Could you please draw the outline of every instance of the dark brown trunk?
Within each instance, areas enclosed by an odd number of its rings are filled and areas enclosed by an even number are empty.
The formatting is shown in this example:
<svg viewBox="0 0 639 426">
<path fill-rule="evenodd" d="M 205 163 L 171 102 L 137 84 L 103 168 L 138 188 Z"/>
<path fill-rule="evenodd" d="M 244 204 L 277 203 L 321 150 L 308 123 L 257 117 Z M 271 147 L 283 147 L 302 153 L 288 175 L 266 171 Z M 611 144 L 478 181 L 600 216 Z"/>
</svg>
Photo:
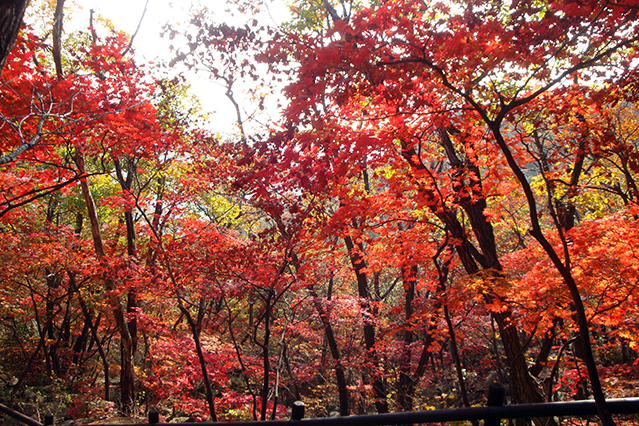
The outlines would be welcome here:
<svg viewBox="0 0 639 426">
<path fill-rule="evenodd" d="M 53 295 L 52 291 L 55 285 L 55 278 L 50 276 L 46 278 L 47 284 L 47 294 L 45 310 L 45 316 L 44 321 L 45 321 L 43 333 L 46 336 L 47 342 L 52 342 L 56 339 L 53 325 L 54 315 L 54 309 L 57 305 L 54 301 L 55 296 Z M 45 351 L 47 354 L 46 361 L 47 359 L 47 369 L 50 375 L 52 373 L 56 375 L 61 374 L 59 369 L 60 365 L 55 345 L 50 345 L 49 348 L 45 347 Z"/>
<path fill-rule="evenodd" d="M 71 313 L 70 304 L 71 306 L 70 294 L 67 294 L 67 298 L 64 317 L 57 337 L 54 344 L 50 348 L 50 354 L 54 375 L 62 376 L 67 372 L 66 363 L 61 362 L 59 353 L 59 349 L 68 347 L 70 339 L 70 335 L 71 319 L 70 320 Z"/>
<path fill-rule="evenodd" d="M 261 421 L 265 421 L 266 419 L 269 388 L 270 386 L 270 375 L 271 371 L 270 364 L 270 348 L 269 348 L 271 333 L 270 327 L 271 309 L 271 301 L 273 294 L 270 290 L 265 302 L 264 335 L 263 343 L 258 345 L 262 347 L 263 367 L 264 372 L 263 375 L 263 383 L 261 393 L 261 406 L 260 415 Z"/>
<path fill-rule="evenodd" d="M 127 294 L 127 314 L 129 319 L 128 324 L 129 333 L 131 337 L 131 347 L 132 355 L 134 358 L 137 350 L 138 341 L 137 318 L 136 314 L 137 310 L 137 293 L 135 288 L 130 288 Z M 132 196 L 132 185 L 136 170 L 135 162 L 130 158 L 127 158 L 125 162 L 127 168 L 125 177 L 120 162 L 117 158 L 113 160 L 117 177 L 122 191 L 127 195 Z M 124 217 L 126 229 L 127 254 L 131 260 L 137 258 L 136 237 L 135 227 L 132 209 L 128 206 L 124 212 Z"/>
<path fill-rule="evenodd" d="M 374 325 L 372 321 L 375 316 L 370 307 L 370 296 L 368 288 L 368 279 L 365 272 L 366 264 L 363 254 L 363 248 L 360 243 L 356 249 L 350 236 L 346 236 L 344 239 L 353 268 L 356 276 L 359 296 L 362 300 L 362 310 L 364 313 L 364 339 L 367 352 L 367 356 L 371 359 L 374 370 L 378 369 L 380 365 L 375 348 L 375 332 Z M 372 384 L 375 401 L 375 406 L 378 413 L 388 413 L 388 405 L 385 388 L 385 384 L 382 378 L 377 371 L 373 371 L 371 375 L 373 376 Z"/>
<path fill-rule="evenodd" d="M 132 339 L 129 330 L 125 310 L 117 297 L 110 296 L 106 298 L 110 306 L 120 335 L 121 349 L 121 372 L 120 383 L 122 403 L 122 411 L 126 414 L 130 414 L 133 409 L 135 398 L 135 375 Z M 102 261 L 106 260 L 106 254 L 103 242 L 97 213 L 91 191 L 86 178 L 80 179 L 80 184 L 87 210 L 87 214 L 89 218 L 94 245 L 94 249 L 98 258 Z M 86 175 L 84 159 L 80 151 L 76 151 L 75 162 L 78 168 L 79 174 Z M 111 278 L 105 276 L 104 280 L 107 293 L 112 293 L 116 288 L 115 284 Z"/>
<path fill-rule="evenodd" d="M 464 406 L 470 407 L 470 403 L 464 379 L 462 366 L 458 350 L 455 331 L 447 303 L 445 300 L 443 308 L 444 315 L 447 325 L 450 342 L 450 348 L 451 354 L 455 367 Z M 442 245 L 433 259 L 439 278 L 438 292 L 440 296 L 439 300 L 446 294 L 446 290 L 449 271 L 449 260 L 441 261 L 438 258 L 445 250 L 449 252 L 452 251 L 452 247 L 447 248 L 446 245 Z M 475 426 L 478 426 L 478 421 L 474 420 L 470 422 Z"/>
<path fill-rule="evenodd" d="M 455 211 L 446 206 L 438 193 L 434 189 L 421 186 L 420 191 L 429 204 L 429 208 L 445 225 L 447 233 L 453 240 L 457 241 L 455 248 L 464 268 L 470 276 L 481 276 L 487 283 L 503 279 L 501 266 L 499 262 L 492 226 L 484 214 L 486 203 L 482 195 L 481 178 L 478 168 L 469 161 L 461 161 L 446 130 L 440 130 L 440 139 L 450 161 L 454 182 L 453 187 L 457 193 L 456 201 L 464 210 L 468 216 L 475 236 L 481 248 L 481 252 L 470 243 L 464 229 L 457 218 Z M 503 311 L 490 313 L 498 325 L 503 346 L 510 370 L 511 385 L 514 400 L 519 403 L 535 403 L 543 400 L 539 389 L 528 372 L 522 345 L 512 319 L 510 309 Z M 406 143 L 402 143 L 402 156 L 414 170 L 429 172 L 413 148 Z M 500 296 L 488 292 L 485 297 L 488 303 L 494 302 Z M 464 169 L 468 172 L 467 182 L 462 179 Z M 544 423 L 546 419 L 537 419 L 536 423 Z M 552 425 L 555 420 L 547 419 Z"/>
<path fill-rule="evenodd" d="M 200 330 L 197 323 L 193 318 L 190 312 L 184 305 L 182 297 L 178 294 L 177 296 L 180 310 L 188 322 L 196 348 L 196 350 L 202 373 L 208 407 L 209 407 L 209 414 L 212 422 L 217 422 L 213 389 L 208 373 L 207 364 L 202 347 L 200 337 Z M 202 309 L 202 304 L 200 304 L 200 309 Z"/>
<path fill-rule="evenodd" d="M 90 326 L 89 322 L 85 319 L 84 324 L 81 333 L 75 341 L 73 348 L 73 354 L 72 363 L 76 365 L 80 364 L 82 360 L 82 354 L 85 352 L 89 337 L 90 330 Z"/>
<path fill-rule="evenodd" d="M 449 311 L 447 306 L 444 306 L 444 312 L 449 334 L 451 355 L 454 363 L 464 406 L 470 407 L 470 403 L 464 377 L 463 376 L 463 370 L 459 354 L 456 340 L 456 336 L 453 323 L 452 322 Z"/>
<path fill-rule="evenodd" d="M 563 279 L 570 293 L 574 305 L 576 320 L 578 327 L 578 335 L 581 340 L 584 350 L 584 358 L 599 416 L 604 426 L 614 426 L 615 423 L 607 407 L 591 345 L 588 322 L 579 289 L 568 266 L 564 264 L 552 245 L 544 236 L 537 214 L 537 203 L 533 192 L 523 172 L 517 163 L 501 133 L 499 121 L 488 122 L 495 138 L 511 169 L 520 183 L 526 197 L 529 209 L 529 216 L 532 228 L 530 232 L 542 247 Z"/>
<path fill-rule="evenodd" d="M 14 44 L 21 25 L 26 8 L 30 0 L 6 0 L 0 3 L 0 71 L 4 66 Z"/>
<path fill-rule="evenodd" d="M 552 349 L 554 341 L 555 336 L 555 332 L 557 325 L 555 320 L 542 341 L 540 350 L 536 358 L 534 364 L 530 368 L 530 373 L 535 377 L 539 377 L 542 371 L 545 366 Z"/>
<path fill-rule="evenodd" d="M 236 353 L 237 359 L 240 365 L 240 373 L 245 383 L 246 388 L 252 399 L 252 412 L 253 420 L 257 421 L 257 398 L 250 381 L 246 373 L 247 369 L 246 365 L 244 362 L 240 345 L 233 329 L 233 325 L 237 317 L 237 314 L 233 314 L 233 310 L 226 299 L 222 298 L 222 302 L 226 309 L 227 313 L 227 318 L 226 323 L 229 335 L 233 344 L 234 349 Z"/>
<path fill-rule="evenodd" d="M 77 291 L 77 285 L 75 279 L 75 275 L 69 273 L 70 288 L 77 294 L 79 303 L 85 320 L 89 327 L 94 341 L 95 341 L 103 366 L 104 374 L 104 399 L 109 402 L 110 398 L 110 386 L 109 363 L 101 341 L 98 335 L 98 321 L 93 322 L 93 315 L 86 305 L 82 297 L 81 293 Z"/>
<path fill-rule="evenodd" d="M 348 392 L 346 380 L 343 367 L 341 361 L 341 357 L 333 331 L 330 319 L 330 315 L 322 304 L 313 286 L 310 286 L 309 289 L 313 298 L 314 305 L 318 313 L 324 329 L 324 333 L 328 343 L 332 357 L 335 362 L 335 367 L 334 367 L 337 383 L 340 406 L 340 416 L 349 416 Z"/>
<path fill-rule="evenodd" d="M 402 352 L 400 358 L 400 363 L 398 384 L 397 397 L 397 402 L 402 411 L 413 411 L 413 393 L 411 392 L 415 387 L 410 385 L 414 380 L 411 373 L 411 348 L 414 338 L 412 319 L 413 311 L 413 301 L 415 297 L 415 288 L 417 273 L 417 266 L 405 267 L 401 270 L 404 287 L 404 325 L 402 347 Z"/>
<path fill-rule="evenodd" d="M 53 39 L 53 46 L 52 50 L 57 78 L 60 79 L 63 77 L 63 72 L 61 54 L 61 40 L 63 27 L 64 15 L 64 6 L 65 0 L 57 0 L 54 16 L 53 29 L 52 33 Z"/>
</svg>

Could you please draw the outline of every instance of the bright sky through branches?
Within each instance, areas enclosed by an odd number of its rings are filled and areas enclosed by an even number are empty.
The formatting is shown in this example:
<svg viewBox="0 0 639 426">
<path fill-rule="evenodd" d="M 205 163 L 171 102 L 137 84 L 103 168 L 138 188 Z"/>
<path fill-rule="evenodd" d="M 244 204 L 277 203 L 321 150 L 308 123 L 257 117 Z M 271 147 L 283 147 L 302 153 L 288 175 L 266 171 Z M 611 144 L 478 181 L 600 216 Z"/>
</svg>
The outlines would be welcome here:
<svg viewBox="0 0 639 426">
<path fill-rule="evenodd" d="M 138 57 L 147 61 L 154 60 L 158 57 L 162 59 L 170 59 L 170 53 L 168 49 L 169 42 L 160 36 L 163 26 L 167 23 L 174 23 L 184 19 L 188 16 L 189 2 L 174 2 L 167 0 L 149 0 L 145 13 L 146 0 L 111 0 L 107 2 L 92 0 L 78 0 L 77 3 L 82 6 L 88 19 L 89 10 L 93 9 L 97 13 L 113 23 L 116 29 L 124 31 L 131 35 L 135 33 L 142 17 L 143 17 L 139 30 L 135 36 L 134 45 Z"/>
<path fill-rule="evenodd" d="M 82 9 L 78 13 L 74 11 L 74 26 L 88 26 L 90 10 L 95 10 L 97 20 L 99 16 L 111 22 L 115 28 L 135 36 L 133 46 L 138 62 L 143 63 L 149 62 L 168 63 L 174 55 L 169 48 L 172 42 L 161 36 L 165 24 L 181 24 L 187 20 L 190 8 L 207 7 L 213 11 L 218 22 L 235 23 L 232 21 L 244 22 L 228 13 L 228 4 L 223 0 L 213 0 L 196 2 L 163 0 L 144 0 L 111 0 L 107 2 L 94 0 L 75 0 Z M 232 106 L 224 94 L 225 90 L 218 85 L 209 81 L 204 76 L 186 72 L 187 77 L 202 104 L 204 111 L 210 115 L 212 129 L 225 133 L 233 133 L 235 117 Z M 266 25 L 276 25 L 287 19 L 286 7 L 280 0 L 268 3 L 268 12 L 256 18 L 264 21 Z"/>
</svg>

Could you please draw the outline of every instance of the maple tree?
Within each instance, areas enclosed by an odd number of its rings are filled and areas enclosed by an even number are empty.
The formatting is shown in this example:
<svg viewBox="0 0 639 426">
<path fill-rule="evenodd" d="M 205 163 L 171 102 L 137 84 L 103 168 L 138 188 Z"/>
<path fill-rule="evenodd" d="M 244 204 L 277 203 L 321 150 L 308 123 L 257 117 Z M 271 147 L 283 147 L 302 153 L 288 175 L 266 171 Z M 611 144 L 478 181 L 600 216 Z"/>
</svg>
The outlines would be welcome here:
<svg viewBox="0 0 639 426">
<path fill-rule="evenodd" d="M 475 276 L 486 270 L 485 281 L 496 283 L 503 277 L 484 187 L 494 179 L 509 178 L 522 187 L 529 212 L 531 235 L 541 244 L 570 290 L 586 364 L 601 416 L 609 422 L 588 335 L 588 323 L 582 304 L 582 295 L 572 274 L 566 239 L 562 250 L 553 249 L 536 214 L 542 202 L 533 192 L 520 164 L 530 162 L 511 141 L 536 137 L 523 132 L 512 138 L 514 118 L 523 105 L 536 103 L 549 91 L 554 102 L 563 89 L 550 90 L 570 77 L 590 85 L 588 78 L 617 80 L 617 61 L 628 63 L 636 38 L 632 37 L 634 7 L 618 5 L 595 4 L 588 8 L 578 8 L 571 2 L 540 8 L 466 4 L 458 10 L 440 4 L 427 11 L 418 2 L 398 2 L 364 10 L 347 21 L 333 16 L 334 29 L 326 35 L 303 38 L 299 45 L 313 46 L 296 52 L 301 64 L 299 82 L 288 87 L 292 106 L 286 114 L 305 136 L 298 138 L 284 137 L 291 150 L 308 150 L 314 160 L 332 162 L 336 156 L 335 141 L 360 146 L 346 154 L 351 171 L 365 161 L 370 168 L 379 153 L 403 157 L 409 167 L 408 179 L 415 179 L 416 193 L 424 198 L 422 202 L 443 224 L 448 234 L 457 241 L 455 247 L 466 272 Z M 527 371 L 520 342 L 510 318 L 512 313 L 498 294 L 485 287 L 481 290 L 492 307 L 509 361 L 516 401 L 539 402 L 540 394 Z M 561 236 L 574 225 L 575 205 L 558 200 L 548 205 L 556 231 Z M 587 140 L 578 145 L 567 195 L 569 199 L 575 196 L 583 165 Z M 426 165 L 440 155 L 434 147 L 441 146 L 450 169 L 448 178 Z M 492 140 L 503 156 L 492 158 L 491 168 L 483 170 L 488 153 L 483 150 Z M 479 249 L 475 249 L 456 214 L 464 210 Z M 584 75 L 583 70 L 596 66 L 611 68 L 608 74 Z M 578 119 L 588 111 L 561 99 Z M 367 266 L 362 258 L 353 261 L 356 270 Z M 356 272 L 361 289 L 365 287 L 363 273 Z M 561 44 L 547 44 L 546 40 L 556 40 L 561 33 Z M 524 53 L 517 40 L 522 40 L 530 55 Z M 589 23 L 588 31 L 578 29 L 584 21 Z M 514 40 L 511 47 L 504 49 L 505 39 Z M 589 47 L 585 53 L 578 45 L 581 41 Z M 534 31 L 533 42 L 524 32 Z M 354 246 L 347 241 L 347 248 L 351 253 Z M 344 126 L 336 129 L 335 120 Z"/>
<path fill-rule="evenodd" d="M 37 204 L 46 198 L 48 202 L 47 222 L 60 221 L 57 210 L 58 202 L 73 197 L 73 184 L 80 184 L 82 201 L 86 207 L 95 254 L 99 264 L 92 273 L 96 279 L 102 275 L 105 290 L 119 333 L 122 347 L 120 388 L 125 411 L 131 410 L 134 399 L 135 372 L 133 362 L 136 340 L 135 319 L 127 319 L 127 308 L 121 304 L 118 293 L 127 283 L 118 286 L 114 277 L 99 271 L 116 258 L 109 259 L 92 189 L 87 180 L 88 176 L 111 173 L 111 164 L 121 187 L 121 197 L 114 191 L 110 194 L 115 206 L 134 202 L 131 187 L 137 161 L 156 158 L 158 150 L 138 149 L 131 141 L 147 141 L 157 148 L 166 150 L 175 137 L 157 126 L 153 109 L 149 102 L 152 86 L 141 82 L 142 73 L 131 60 L 120 55 L 127 49 L 128 39 L 121 34 L 112 34 L 103 44 L 93 33 L 92 40 L 73 53 L 70 61 L 75 71 L 63 76 L 56 59 L 55 75 L 46 66 L 45 47 L 32 32 L 24 32 L 25 46 L 9 59 L 4 71 L 3 122 L 8 131 L 3 134 L 3 214 L 8 224 L 23 214 L 38 214 Z M 124 209 L 128 258 L 135 258 L 135 239 L 130 205 Z M 61 270 L 51 276 L 57 288 L 64 279 L 65 271 Z M 129 311 L 135 308 L 135 291 L 132 287 L 128 294 Z M 84 214 L 78 210 L 76 232 L 81 233 Z M 76 270 L 68 271 L 68 285 L 77 280 Z M 127 172 L 122 171 L 120 158 L 128 167 Z M 108 379 L 106 379 L 106 394 L 108 400 Z M 70 294 L 79 290 L 71 287 Z"/>
<path fill-rule="evenodd" d="M 70 395 L 89 394 L 70 403 L 70 417 L 133 413 L 156 404 L 167 418 L 268 420 L 282 417 L 293 400 L 302 399 L 312 415 L 365 413 L 482 404 L 489 381 L 506 383 L 516 404 L 594 396 L 603 424 L 613 424 L 604 397 L 623 396 L 613 380 L 634 381 L 637 375 L 637 191 L 636 5 L 631 2 L 421 2 L 401 0 L 385 2 L 304 1 L 291 7 L 293 19 L 274 29 L 253 18 L 261 3 L 235 2 L 247 24 L 214 22 L 211 10 L 194 9 L 189 22 L 164 29 L 176 45 L 173 66 L 185 66 L 223 85 L 239 131 L 222 137 L 205 130 L 184 76 L 168 77 L 135 63 L 128 36 L 96 26 L 63 39 L 60 28 L 50 42 L 25 26 L 2 72 L 0 107 L 0 201 L 1 321 L 2 379 L 11 382 L 12 399 L 28 386 L 61 387 Z M 557 419 L 533 419 L 538 424 L 555 424 Z M 278 111 L 268 111 L 274 93 Z"/>
</svg>

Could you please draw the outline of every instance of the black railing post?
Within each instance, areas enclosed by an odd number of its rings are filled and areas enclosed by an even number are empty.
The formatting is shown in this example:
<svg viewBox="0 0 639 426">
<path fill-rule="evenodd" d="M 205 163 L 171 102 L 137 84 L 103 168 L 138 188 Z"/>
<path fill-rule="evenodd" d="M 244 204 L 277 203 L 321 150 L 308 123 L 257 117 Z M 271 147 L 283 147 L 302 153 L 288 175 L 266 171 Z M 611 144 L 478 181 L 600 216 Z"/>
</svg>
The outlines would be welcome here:
<svg viewBox="0 0 639 426">
<path fill-rule="evenodd" d="M 488 413 L 485 419 L 485 426 L 499 426 L 501 422 L 501 416 L 491 413 L 490 407 L 504 406 L 505 388 L 502 384 L 498 383 L 494 383 L 489 386 L 487 402 L 488 409 Z"/>
<path fill-rule="evenodd" d="M 53 414 L 46 414 L 44 420 L 44 426 L 50 426 L 54 425 L 54 418 Z"/>
<path fill-rule="evenodd" d="M 291 420 L 302 420 L 304 416 L 304 412 L 305 406 L 303 402 L 298 400 L 293 403 L 291 413 Z"/>
<path fill-rule="evenodd" d="M 149 424 L 155 424 L 159 423 L 159 411 L 156 409 L 151 409 L 148 414 Z"/>
</svg>

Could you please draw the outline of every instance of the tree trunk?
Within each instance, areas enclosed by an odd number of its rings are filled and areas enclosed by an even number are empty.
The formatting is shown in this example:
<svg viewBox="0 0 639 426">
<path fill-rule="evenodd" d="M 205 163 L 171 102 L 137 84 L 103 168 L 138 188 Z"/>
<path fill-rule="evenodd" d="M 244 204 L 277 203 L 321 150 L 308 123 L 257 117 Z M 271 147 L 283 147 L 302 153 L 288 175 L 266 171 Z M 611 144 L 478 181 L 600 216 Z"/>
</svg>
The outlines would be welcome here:
<svg viewBox="0 0 639 426">
<path fill-rule="evenodd" d="M 497 253 L 497 249 L 492 226 L 484 214 L 485 202 L 482 198 L 471 202 L 471 194 L 476 193 L 481 194 L 481 178 L 477 169 L 468 165 L 459 159 L 446 131 L 440 131 L 441 142 L 454 169 L 469 167 L 473 177 L 470 183 L 455 182 L 454 189 L 460 194 L 456 201 L 467 213 L 478 242 L 482 251 L 477 250 L 469 241 L 465 231 L 456 216 L 455 211 L 445 205 L 439 195 L 434 189 L 421 186 L 420 190 L 429 202 L 429 208 L 445 225 L 447 234 L 456 242 L 455 249 L 467 274 L 473 276 L 481 276 L 487 282 L 503 279 Z M 511 319 L 511 313 L 508 309 L 502 312 L 492 312 L 491 315 L 497 323 L 509 366 L 514 399 L 519 403 L 534 403 L 543 401 L 540 391 L 529 374 L 522 347 L 517 331 Z M 420 171 L 427 170 L 413 148 L 402 142 L 402 155 L 412 169 Z M 490 292 L 485 295 L 488 303 L 494 302 L 498 296 Z M 463 189 L 467 186 L 472 188 L 467 192 Z"/>
<path fill-rule="evenodd" d="M 372 360 L 374 370 L 379 368 L 379 362 L 375 348 L 375 330 L 370 318 L 374 318 L 374 314 L 371 310 L 370 305 L 370 296 L 368 288 L 368 280 L 365 272 L 366 264 L 363 255 L 363 248 L 360 243 L 356 249 L 350 236 L 346 236 L 344 239 L 353 268 L 355 272 L 358 285 L 358 293 L 363 302 L 362 310 L 365 312 L 364 319 L 364 339 L 367 352 L 367 356 Z M 376 370 L 372 372 L 373 380 L 372 384 L 375 400 L 375 406 L 378 413 L 388 413 L 388 405 L 385 388 L 385 384 L 381 376 Z"/>
<path fill-rule="evenodd" d="M 465 407 L 471 407 L 463 375 L 462 366 L 458 350 L 454 326 L 451 318 L 447 302 L 444 302 L 443 311 L 449 334 L 451 356 L 453 360 L 460 388 L 463 403 Z M 439 281 L 438 290 L 441 295 L 445 295 L 446 287 L 449 271 L 449 260 L 441 262 L 437 259 L 446 246 L 441 246 L 439 253 L 433 258 L 437 271 L 438 269 Z M 479 424 L 477 420 L 470 421 L 475 426 Z"/>
<path fill-rule="evenodd" d="M 131 287 L 127 294 L 127 312 L 129 320 L 128 322 L 129 334 L 131 335 L 132 349 L 133 356 L 135 356 L 138 342 L 137 321 L 136 313 L 137 311 L 137 293 L 135 288 Z M 123 192 L 131 197 L 132 185 L 136 170 L 134 161 L 129 158 L 126 160 L 127 170 L 127 174 L 125 178 L 120 162 L 117 158 L 114 161 L 117 177 Z M 135 226 L 132 209 L 128 206 L 124 212 L 124 217 L 126 228 L 127 254 L 131 260 L 137 258 Z"/>
<path fill-rule="evenodd" d="M 52 50 L 57 78 L 60 79 L 63 77 L 63 72 L 61 54 L 61 39 L 63 27 L 64 15 L 64 6 L 65 0 L 57 0 L 54 16 L 53 29 L 52 33 L 53 39 L 53 46 Z"/>
<path fill-rule="evenodd" d="M 135 374 L 133 354 L 133 343 L 129 330 L 124 307 L 122 305 L 118 297 L 112 295 L 116 289 L 115 283 L 107 275 L 104 279 L 105 287 L 107 294 L 107 301 L 111 307 L 112 313 L 120 335 L 121 347 L 121 374 L 120 381 L 122 404 L 122 411 L 126 414 L 130 414 L 133 408 L 135 399 Z M 95 205 L 89 185 L 86 178 L 81 178 L 80 184 L 87 210 L 87 214 L 89 218 L 94 245 L 94 249 L 98 258 L 102 261 L 106 261 L 106 255 L 99 222 Z M 80 174 L 86 175 L 84 159 L 80 151 L 78 149 L 74 159 Z"/>
<path fill-rule="evenodd" d="M 24 14 L 29 1 L 30 0 L 5 0 L 0 3 L 0 71 L 4 66 L 13 46 L 23 19 Z"/>
<path fill-rule="evenodd" d="M 340 416 L 349 416 L 349 397 L 346 379 L 343 366 L 341 360 L 341 355 L 334 334 L 330 318 L 330 314 L 321 302 L 314 286 L 310 284 L 309 290 L 313 299 L 313 302 L 323 326 L 325 337 L 327 340 L 332 357 L 335 363 L 334 371 L 335 371 L 339 400 L 339 407 Z M 291 256 L 294 267 L 299 271 L 300 267 L 300 259 L 294 251 Z M 330 300 L 333 283 L 332 276 L 329 282 L 328 297 Z"/>
<path fill-rule="evenodd" d="M 529 209 L 529 216 L 532 228 L 530 232 L 542 247 L 563 279 L 570 293 L 574 306 L 579 338 L 584 348 L 584 358 L 599 416 L 604 426 L 614 426 L 615 423 L 607 407 L 591 345 L 588 322 L 579 289 L 572 275 L 567 258 L 564 264 L 552 245 L 544 236 L 537 214 L 537 203 L 533 192 L 523 172 L 517 163 L 501 133 L 500 126 L 500 119 L 493 121 L 487 120 L 494 136 L 511 169 L 520 183 L 526 197 Z M 564 250 L 567 254 L 566 245 L 564 241 Z"/>
<path fill-rule="evenodd" d="M 104 397 L 105 401 L 110 401 L 110 379 L 108 359 L 98 334 L 98 324 L 94 323 L 92 319 L 93 315 L 86 305 L 80 293 L 78 292 L 78 299 L 83 314 L 92 334 L 93 339 L 96 343 L 97 349 L 103 364 L 104 376 Z M 72 289 L 77 290 L 77 286 L 74 275 L 69 273 L 70 286 Z"/>
<path fill-rule="evenodd" d="M 203 380 L 205 387 L 206 398 L 209 409 L 209 414 L 212 422 L 217 422 L 218 420 L 216 414 L 214 396 L 211 382 L 208 373 L 207 364 L 202 347 L 200 337 L 200 329 L 197 323 L 193 318 L 189 310 L 185 307 L 181 295 L 177 295 L 180 310 L 187 320 L 193 337 L 196 348 L 196 350 L 202 373 Z M 200 304 L 200 311 L 202 308 L 202 304 Z"/>
<path fill-rule="evenodd" d="M 336 377 L 340 406 L 340 416 L 349 416 L 349 401 L 347 385 L 343 367 L 341 361 L 341 357 L 333 331 L 329 314 L 320 301 L 318 296 L 314 287 L 310 285 L 309 289 L 313 298 L 313 302 L 317 311 L 323 326 L 325 335 L 335 364 L 334 368 Z"/>
<path fill-rule="evenodd" d="M 397 394 L 397 401 L 402 411 L 413 411 L 413 396 L 411 383 L 414 380 L 411 373 L 411 348 L 414 338 L 412 319 L 413 309 L 412 304 L 415 297 L 415 288 L 417 273 L 417 266 L 401 268 L 402 279 L 404 287 L 404 325 L 402 347 L 402 352 L 400 358 L 399 374 Z"/>
<path fill-rule="evenodd" d="M 454 327 L 450 315 L 448 307 L 444 305 L 444 314 L 448 329 L 449 334 L 451 355 L 454 363 L 459 384 L 463 403 L 465 407 L 471 407 L 465 383 L 461 361 L 459 355 Z M 474 426 L 478 424 L 478 421 L 473 421 Z"/>
<path fill-rule="evenodd" d="M 268 397 L 269 393 L 271 372 L 270 358 L 271 319 L 273 306 L 272 303 L 275 296 L 275 289 L 269 288 L 265 300 L 264 313 L 256 318 L 253 329 L 253 342 L 262 349 L 263 377 L 262 388 L 260 392 L 261 403 L 260 412 L 260 417 L 261 421 L 266 421 Z M 262 343 L 258 342 L 257 330 L 263 318 L 264 320 L 264 334 Z"/>
</svg>

